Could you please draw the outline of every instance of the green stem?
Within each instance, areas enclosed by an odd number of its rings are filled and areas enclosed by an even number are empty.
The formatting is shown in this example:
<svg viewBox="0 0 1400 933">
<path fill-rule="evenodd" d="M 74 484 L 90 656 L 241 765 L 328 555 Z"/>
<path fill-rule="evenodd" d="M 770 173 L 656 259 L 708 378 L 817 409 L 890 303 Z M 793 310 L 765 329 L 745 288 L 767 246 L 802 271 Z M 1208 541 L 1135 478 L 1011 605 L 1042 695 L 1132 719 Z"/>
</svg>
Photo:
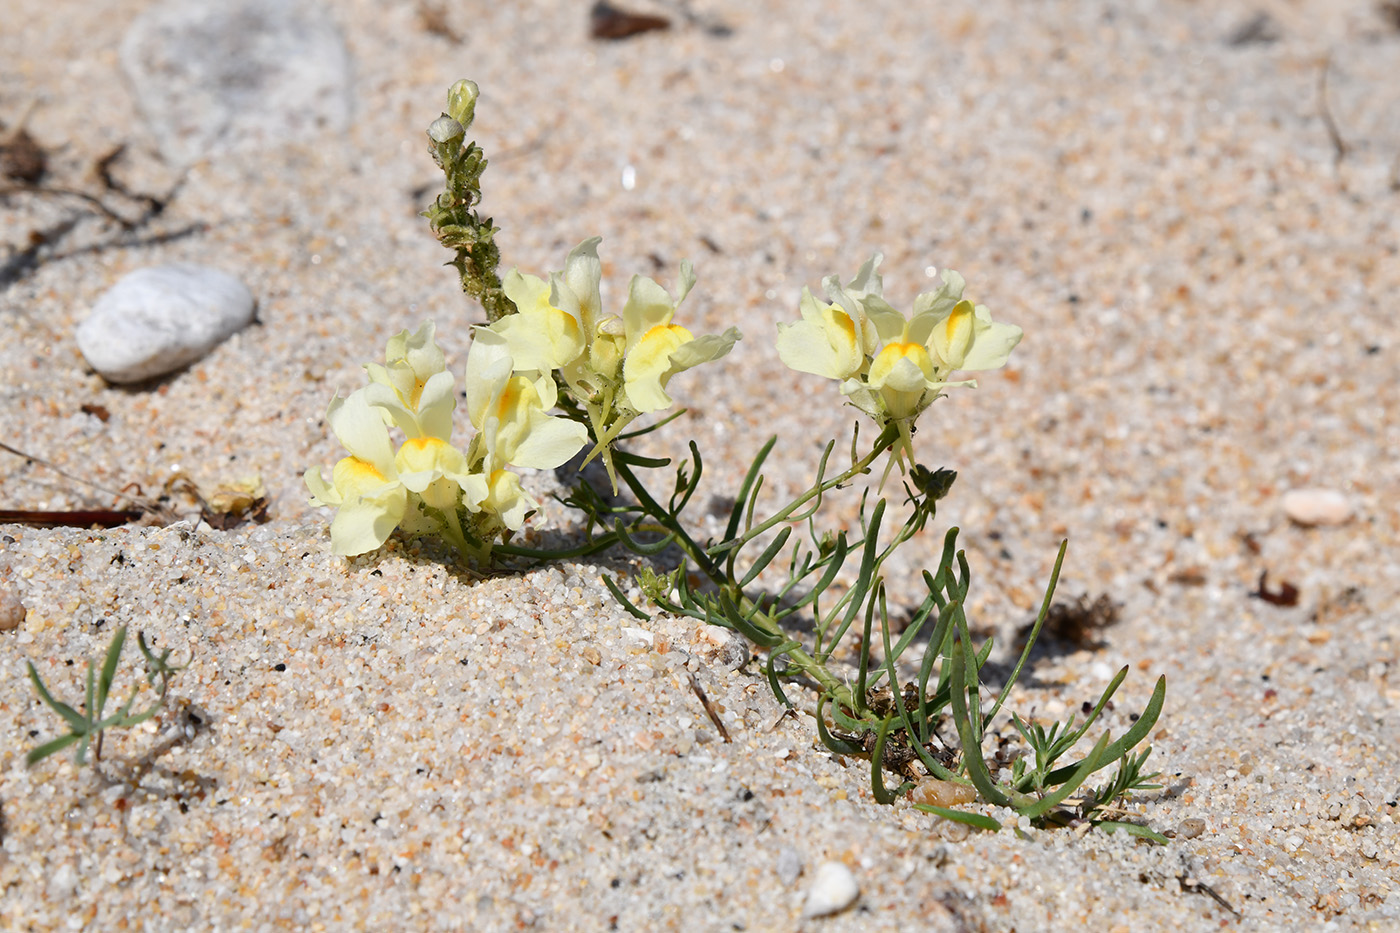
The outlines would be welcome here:
<svg viewBox="0 0 1400 933">
<path fill-rule="evenodd" d="M 616 462 L 617 474 L 631 491 L 644 511 L 657 521 L 701 572 L 736 604 L 744 618 L 766 633 L 777 636 L 782 633 L 776 621 L 727 576 L 706 550 L 694 540 L 676 518 L 656 501 L 627 463 Z M 872 451 L 839 476 L 818 484 L 768 520 L 736 539 L 738 547 L 785 519 L 810 500 L 866 471 L 893 439 L 893 429 L 887 429 L 878 439 Z M 786 652 L 790 665 L 815 681 L 838 702 L 850 708 L 854 699 L 849 688 L 829 671 L 824 664 L 802 649 L 795 647 Z"/>
<path fill-rule="evenodd" d="M 857 461 L 847 470 L 836 477 L 817 484 L 768 519 L 744 532 L 731 542 L 724 542 L 717 547 L 737 550 L 768 530 L 788 520 L 790 516 L 809 502 L 867 472 L 876 459 L 888 450 L 898 435 L 897 425 L 890 424 L 877 438 L 870 452 Z"/>
</svg>

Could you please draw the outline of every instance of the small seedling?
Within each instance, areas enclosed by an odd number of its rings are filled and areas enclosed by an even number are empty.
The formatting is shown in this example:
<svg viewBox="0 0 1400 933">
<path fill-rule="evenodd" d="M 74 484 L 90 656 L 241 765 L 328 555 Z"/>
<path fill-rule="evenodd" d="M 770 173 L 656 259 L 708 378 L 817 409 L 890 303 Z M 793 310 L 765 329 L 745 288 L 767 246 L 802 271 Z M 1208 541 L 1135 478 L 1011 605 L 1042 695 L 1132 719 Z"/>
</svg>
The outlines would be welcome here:
<svg viewBox="0 0 1400 933">
<path fill-rule="evenodd" d="M 30 766 L 75 744 L 75 761 L 80 766 L 85 764 L 88 748 L 92 747 L 94 768 L 100 763 L 104 731 L 110 728 L 128 728 L 152 718 L 163 708 L 170 683 L 175 673 L 185 668 L 169 664 L 170 648 L 156 656 L 147 645 L 142 635 L 138 633 L 138 646 L 147 663 L 146 680 L 158 693 L 156 701 L 140 712 L 130 712 L 140 687 L 133 687 L 126 700 L 117 711 L 109 716 L 104 715 L 126 638 L 127 628 L 123 625 L 116 632 L 108 647 L 100 672 L 95 671 L 93 663 L 88 661 L 85 698 L 82 712 L 54 698 L 43 682 L 33 664 L 28 662 L 29 677 L 42 701 L 64 719 L 69 728 L 69 733 L 40 745 L 26 754 L 26 763 Z"/>
</svg>

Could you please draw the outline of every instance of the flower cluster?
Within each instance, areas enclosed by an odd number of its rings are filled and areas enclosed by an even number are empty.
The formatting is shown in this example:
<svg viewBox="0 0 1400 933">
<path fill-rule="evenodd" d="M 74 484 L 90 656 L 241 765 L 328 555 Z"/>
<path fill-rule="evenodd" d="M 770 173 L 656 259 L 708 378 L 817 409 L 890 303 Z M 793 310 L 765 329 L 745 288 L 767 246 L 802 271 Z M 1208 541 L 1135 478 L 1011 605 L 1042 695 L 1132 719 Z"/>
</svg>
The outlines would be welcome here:
<svg viewBox="0 0 1400 933">
<path fill-rule="evenodd" d="M 666 386 L 674 374 L 726 355 L 741 335 L 732 326 L 723 334 L 697 337 L 673 321 L 676 309 L 696 281 L 688 261 L 682 263 L 680 296 L 674 298 L 651 278 L 634 276 L 621 315 L 603 316 L 600 295 L 601 266 L 594 237 L 569 252 L 564 269 L 545 280 L 512 269 L 502 286 L 518 311 L 475 331 L 464 374 L 464 396 L 474 436 L 465 451 L 453 445 L 454 381 L 428 322 L 412 335 L 405 331 L 388 340 L 385 365 L 367 364 L 370 384 L 343 399 L 332 399 L 326 418 L 349 455 L 335 464 L 329 484 L 316 466 L 304 475 L 314 505 L 339 509 L 330 529 L 334 553 L 351 556 L 378 549 L 395 529 L 442 535 L 466 554 L 483 561 L 497 538 L 519 530 L 539 503 L 526 492 L 512 467 L 551 469 L 566 463 L 593 438 L 591 457 L 601 455 L 617 488 L 609 445 L 633 418 L 670 407 Z M 388 428 L 397 428 L 406 438 L 395 451 Z M 557 372 L 567 398 L 562 405 Z M 565 416 L 548 414 L 559 404 Z"/>
<path fill-rule="evenodd" d="M 482 329 L 474 340 L 465 371 L 467 408 L 476 434 L 465 452 L 452 444 L 454 380 L 435 341 L 431 321 L 412 334 L 405 331 L 388 340 L 385 365 L 367 364 L 370 384 L 343 399 L 334 397 L 326 414 L 330 427 L 349 453 L 335 465 L 329 485 L 317 466 L 304 474 L 314 505 L 338 508 L 331 527 L 332 548 L 339 555 L 356 555 L 377 549 L 398 526 L 413 533 L 439 533 L 465 553 L 483 557 L 497 536 L 521 529 L 529 513 L 539 506 L 509 467 L 554 468 L 564 463 L 582 448 L 588 437 L 584 425 L 546 414 L 555 403 L 556 389 L 548 375 L 533 380 L 517 375 L 504 340 Z M 396 427 L 406 438 L 395 451 L 388 427 Z"/>
<path fill-rule="evenodd" d="M 822 282 L 830 302 L 822 302 L 804 288 L 800 304 L 801 321 L 780 325 L 777 346 L 781 360 L 794 370 L 840 380 L 842 394 L 883 428 L 892 423 L 898 426 L 901 440 L 894 454 L 900 462 L 907 453 L 912 463 L 912 425 L 919 415 L 950 386 L 975 386 L 975 380 L 950 381 L 955 372 L 996 369 L 1004 365 L 1023 334 L 1019 327 L 993 321 L 985 306 L 963 299 L 964 280 L 958 273 L 945 269 L 939 289 L 917 296 L 909 318 L 882 299 L 882 279 L 876 270 L 882 258 L 878 252 L 862 266 L 853 280 L 843 287 L 838 276 L 827 276 Z"/>
<path fill-rule="evenodd" d="M 673 321 L 676 310 L 696 282 L 689 260 L 681 263 L 679 294 L 675 297 L 649 277 L 634 275 L 620 316 L 603 314 L 600 289 L 602 267 L 597 251 L 600 237 L 584 240 L 567 255 L 563 271 L 550 274 L 548 281 L 513 269 L 504 277 L 503 288 L 518 310 L 486 328 L 504 341 L 518 371 L 547 375 L 557 370 L 568 394 L 587 415 L 596 444 L 587 459 L 602 455 L 615 491 L 617 486 L 609 445 L 635 417 L 667 408 L 673 403 L 665 388 L 673 375 L 726 355 L 741 335 L 733 326 L 722 334 L 698 336 Z"/>
</svg>

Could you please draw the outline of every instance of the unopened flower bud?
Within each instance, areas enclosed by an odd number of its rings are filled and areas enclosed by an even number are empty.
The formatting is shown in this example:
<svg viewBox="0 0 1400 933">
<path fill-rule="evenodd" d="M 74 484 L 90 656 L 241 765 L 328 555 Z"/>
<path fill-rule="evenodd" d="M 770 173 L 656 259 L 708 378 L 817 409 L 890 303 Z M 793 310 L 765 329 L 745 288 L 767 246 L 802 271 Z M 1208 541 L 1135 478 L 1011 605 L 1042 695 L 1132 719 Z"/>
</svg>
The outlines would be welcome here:
<svg viewBox="0 0 1400 933">
<path fill-rule="evenodd" d="M 464 127 L 459 121 L 449 116 L 444 115 L 433 121 L 428 128 L 428 134 L 435 144 L 446 145 L 451 143 L 455 140 L 460 140 L 464 135 Z"/>
<path fill-rule="evenodd" d="M 479 95 L 478 85 L 472 81 L 464 79 L 455 83 L 449 90 L 447 114 L 465 127 L 470 125 L 474 117 L 475 104 Z"/>
</svg>

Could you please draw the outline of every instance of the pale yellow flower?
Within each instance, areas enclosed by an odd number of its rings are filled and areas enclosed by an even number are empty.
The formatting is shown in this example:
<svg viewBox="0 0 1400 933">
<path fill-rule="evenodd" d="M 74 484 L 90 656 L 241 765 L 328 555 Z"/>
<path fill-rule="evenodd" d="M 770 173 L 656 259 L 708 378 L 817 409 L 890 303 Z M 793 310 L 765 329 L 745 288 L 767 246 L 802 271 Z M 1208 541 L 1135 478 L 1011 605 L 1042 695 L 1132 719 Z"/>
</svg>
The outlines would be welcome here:
<svg viewBox="0 0 1400 933">
<path fill-rule="evenodd" d="M 677 308 L 694 286 L 695 277 L 689 260 L 682 260 L 679 295 L 673 299 L 665 289 L 650 278 L 638 275 L 633 277 L 622 315 L 624 355 L 622 369 L 624 388 L 629 405 L 635 413 L 645 413 L 669 408 L 673 401 L 664 388 L 674 374 L 726 355 L 741 337 L 737 328 L 731 327 L 722 334 L 696 337 L 686 328 L 672 322 Z"/>
<path fill-rule="evenodd" d="M 386 365 L 367 364 L 365 368 L 371 381 L 369 401 L 383 410 L 385 419 L 400 428 L 409 437 L 424 436 L 449 437 L 451 432 L 451 415 L 455 400 L 453 393 L 453 378 L 446 368 L 444 355 L 434 340 L 435 326 L 430 320 L 412 334 L 405 330 L 389 339 L 386 348 Z"/>
<path fill-rule="evenodd" d="M 878 343 L 878 333 L 870 317 L 869 306 L 873 304 L 881 311 L 888 308 L 881 297 L 882 281 L 876 270 L 882 257 L 877 253 L 861 267 L 854 279 L 844 288 L 837 276 L 829 276 L 822 281 L 831 303 L 818 301 L 804 286 L 799 308 L 803 320 L 792 323 L 780 323 L 777 347 L 781 360 L 791 369 L 845 381 L 860 374 Z"/>
<path fill-rule="evenodd" d="M 333 398 L 327 412 L 327 419 L 333 432 L 350 454 L 334 465 L 331 485 L 326 484 L 319 467 L 310 468 L 303 477 L 312 495 L 311 505 L 334 507 L 338 509 L 331 526 L 333 553 L 351 556 L 375 550 L 384 543 L 403 519 L 408 505 L 408 490 L 400 480 L 386 426 L 379 412 L 370 406 L 362 389 L 343 399 Z"/>
<path fill-rule="evenodd" d="M 574 310 L 565 310 L 553 304 L 551 293 L 556 287 L 535 276 L 523 274 L 513 268 L 504 278 L 503 291 L 516 305 L 518 313 L 505 316 L 490 326 L 491 330 L 506 339 L 517 370 L 548 372 L 565 367 L 574 362 L 586 349 L 587 340 L 579 314 L 580 304 L 570 291 L 568 299 L 560 297 L 558 301 Z"/>
<path fill-rule="evenodd" d="M 895 462 L 902 463 L 906 454 L 912 462 L 912 423 L 950 385 L 975 385 L 975 381 L 950 382 L 955 371 L 994 369 L 1004 365 L 1023 334 L 1019 327 L 993 321 L 985 307 L 962 299 L 965 282 L 957 272 L 945 271 L 938 289 L 918 296 L 909 319 L 883 300 L 881 279 L 875 271 L 881 258 L 877 253 L 844 289 L 834 276 L 823 281 L 833 304 L 823 305 L 804 290 L 800 322 L 779 326 L 778 346 L 780 357 L 790 368 L 842 380 L 841 393 L 882 427 L 896 423 L 900 436 L 895 449 Z"/>
<path fill-rule="evenodd" d="M 557 388 L 548 372 L 534 378 L 514 373 L 515 363 L 506 339 L 490 328 L 477 328 L 469 354 L 465 377 L 468 413 L 474 427 L 485 435 L 494 422 L 489 441 L 484 442 L 496 463 L 544 469 L 560 466 L 580 450 L 588 437 L 584 426 L 568 419 L 547 414 L 557 401 Z"/>
</svg>

